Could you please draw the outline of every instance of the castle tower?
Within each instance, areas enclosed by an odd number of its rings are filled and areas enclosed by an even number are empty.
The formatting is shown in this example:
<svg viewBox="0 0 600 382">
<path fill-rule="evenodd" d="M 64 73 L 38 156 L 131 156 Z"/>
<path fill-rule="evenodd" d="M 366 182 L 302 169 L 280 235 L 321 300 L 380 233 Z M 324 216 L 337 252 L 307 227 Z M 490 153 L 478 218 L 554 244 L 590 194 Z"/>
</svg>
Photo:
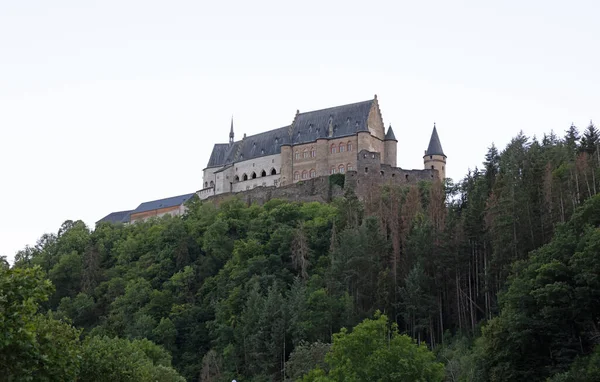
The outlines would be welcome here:
<svg viewBox="0 0 600 382">
<path fill-rule="evenodd" d="M 442 183 L 445 178 L 446 172 L 445 168 L 446 166 L 446 160 L 447 158 L 443 151 L 439 138 L 435 124 L 435 122 L 430 140 L 429 145 L 423 157 L 424 161 L 424 169 L 435 169 L 439 172 L 440 179 Z"/>
<path fill-rule="evenodd" d="M 234 143 L 234 136 L 233 121 L 233 117 L 232 115 L 231 122 L 231 127 L 229 135 L 229 143 L 230 145 Z"/>
<path fill-rule="evenodd" d="M 391 125 L 390 125 L 384 139 L 384 163 L 389 165 L 393 167 L 397 167 L 397 140 L 395 136 Z"/>
</svg>

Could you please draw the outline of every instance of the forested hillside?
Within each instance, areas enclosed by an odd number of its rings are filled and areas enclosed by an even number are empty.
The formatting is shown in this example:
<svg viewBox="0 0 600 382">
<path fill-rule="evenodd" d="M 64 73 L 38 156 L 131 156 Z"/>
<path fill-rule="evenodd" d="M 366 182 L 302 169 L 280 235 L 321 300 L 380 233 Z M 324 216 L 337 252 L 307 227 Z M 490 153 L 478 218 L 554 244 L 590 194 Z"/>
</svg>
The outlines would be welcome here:
<svg viewBox="0 0 600 382">
<path fill-rule="evenodd" d="M 351 192 L 329 204 L 273 200 L 260 207 L 232 200 L 218 206 L 194 200 L 184 218 L 163 218 L 126 226 L 104 223 L 92 229 L 80 221 L 66 221 L 55 234 L 43 234 L 36 246 L 18 252 L 13 268 L 2 270 L 0 315 L 8 314 L 11 300 L 21 307 L 27 301 L 32 323 L 0 320 L 0 329 L 27 326 L 33 333 L 24 339 L 8 337 L 0 345 L 0 364 L 13 364 L 15 376 L 20 372 L 11 357 L 15 339 L 28 346 L 54 326 L 62 331 L 81 331 L 80 335 L 70 334 L 64 345 L 83 358 L 80 364 L 67 364 L 75 376 L 83 370 L 102 370 L 93 360 L 110 345 L 115 353 L 138 349 L 142 365 L 139 381 L 162 370 L 160 380 L 179 380 L 173 368 L 188 381 L 269 381 L 416 380 L 439 381 L 595 381 L 600 380 L 600 169 L 600 139 L 592 123 L 580 134 L 573 125 L 562 138 L 550 133 L 539 140 L 519 134 L 502 151 L 491 145 L 481 169 L 475 169 L 458 182 L 423 183 L 416 187 L 374 189 L 369 199 L 361 203 Z M 39 292 L 36 299 L 6 292 L 16 277 L 22 277 Z M 41 360 L 26 373 L 41 381 L 44 347 L 34 346 Z"/>
</svg>

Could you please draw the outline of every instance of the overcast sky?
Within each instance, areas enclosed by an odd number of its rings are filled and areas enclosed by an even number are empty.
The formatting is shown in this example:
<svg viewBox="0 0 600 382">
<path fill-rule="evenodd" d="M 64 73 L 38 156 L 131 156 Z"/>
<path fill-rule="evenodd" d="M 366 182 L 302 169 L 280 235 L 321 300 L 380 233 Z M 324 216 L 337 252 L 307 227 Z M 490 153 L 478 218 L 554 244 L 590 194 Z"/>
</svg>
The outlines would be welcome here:
<svg viewBox="0 0 600 382">
<path fill-rule="evenodd" d="M 370 99 L 377 93 L 385 125 L 392 124 L 398 141 L 398 166 L 419 169 L 435 120 L 447 161 L 447 176 L 459 181 L 469 169 L 480 165 L 492 141 L 501 148 L 522 129 L 529 137 L 553 130 L 562 135 L 572 122 L 582 129 L 594 118 L 600 120 L 600 7 L 598 1 L 326 1 L 83 1 L 0 0 L 0 254 L 12 259 L 15 252 L 47 232 L 56 232 L 63 221 L 81 219 L 90 225 L 112 211 L 134 209 L 142 202 L 200 190 L 203 172 L 214 143 L 228 141 L 230 118 L 234 116 L 236 138 L 291 124 L 296 110 L 307 111 Z"/>
</svg>

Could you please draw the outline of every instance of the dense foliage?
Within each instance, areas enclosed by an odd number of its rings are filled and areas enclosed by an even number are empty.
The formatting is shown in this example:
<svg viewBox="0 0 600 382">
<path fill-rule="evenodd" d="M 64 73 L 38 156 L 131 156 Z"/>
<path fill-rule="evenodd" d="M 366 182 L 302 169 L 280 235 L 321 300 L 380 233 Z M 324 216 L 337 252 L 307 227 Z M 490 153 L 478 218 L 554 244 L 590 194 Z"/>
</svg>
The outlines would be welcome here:
<svg viewBox="0 0 600 382">
<path fill-rule="evenodd" d="M 11 269 L 0 267 L 0 346 L 0 362 L 1 370 L 0 381 L 145 381 L 179 382 L 184 380 L 171 366 L 171 356 L 167 351 L 145 339 L 132 341 L 124 339 L 91 336 L 82 342 L 80 338 L 80 331 L 66 322 L 55 318 L 51 312 L 47 315 L 36 313 L 39 303 L 47 299 L 49 293 L 52 289 L 51 283 L 43 278 L 43 273 L 39 267 L 24 269 Z"/>
<path fill-rule="evenodd" d="M 80 221 L 66 221 L 56 234 L 45 234 L 34 247 L 18 252 L 12 272 L 33 272 L 25 282 L 30 296 L 15 296 L 16 301 L 39 301 L 47 323 L 37 324 L 3 317 L 0 325 L 26 328 L 7 343 L 24 354 L 4 351 L 0 360 L 16 367 L 37 368 L 29 343 L 36 338 L 34 327 L 60 333 L 61 343 L 77 342 L 81 357 L 110 354 L 126 370 L 130 363 L 118 361 L 120 354 L 145 354 L 147 358 L 132 363 L 141 379 L 149 372 L 176 380 L 165 357 L 153 353 L 171 355 L 174 368 L 189 381 L 243 381 L 298 380 L 304 375 L 331 380 L 367 379 L 348 365 L 348 346 L 370 330 L 387 330 L 390 340 L 367 347 L 351 362 L 368 366 L 380 361 L 389 375 L 403 376 L 402 363 L 388 357 L 386 349 L 394 348 L 404 355 L 420 349 L 419 362 L 432 373 L 423 380 L 438 380 L 437 364 L 424 349 L 429 347 L 445 365 L 447 380 L 480 381 L 523 380 L 542 381 L 549 377 L 561 382 L 597 377 L 600 292 L 599 277 L 600 155 L 598 133 L 591 123 L 581 137 L 573 125 L 562 139 L 551 133 L 540 141 L 518 134 L 502 152 L 491 145 L 482 170 L 476 169 L 459 182 L 423 183 L 417 186 L 376 188 L 361 202 L 349 191 L 331 204 L 301 203 L 273 200 L 260 207 L 231 199 L 218 206 L 193 200 L 184 218 L 162 218 L 125 226 L 101 223 L 92 231 Z M 58 358 L 47 367 L 104 374 L 106 365 L 71 364 Z M 18 303 L 12 308 L 36 316 L 36 306 Z M 2 281 L 0 290 L 5 294 L 14 281 Z M 67 321 L 83 332 L 76 336 Z"/>
</svg>

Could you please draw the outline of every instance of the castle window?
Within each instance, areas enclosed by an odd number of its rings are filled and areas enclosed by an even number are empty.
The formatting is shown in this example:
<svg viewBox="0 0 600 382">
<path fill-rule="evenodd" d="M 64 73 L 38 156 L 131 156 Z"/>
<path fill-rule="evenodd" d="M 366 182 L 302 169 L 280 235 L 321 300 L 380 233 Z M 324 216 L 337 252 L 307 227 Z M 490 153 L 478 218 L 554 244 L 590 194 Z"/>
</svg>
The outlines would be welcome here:
<svg viewBox="0 0 600 382">
<path fill-rule="evenodd" d="M 339 146 L 339 151 L 340 153 L 345 151 L 345 145 L 342 143 L 340 143 Z"/>
<path fill-rule="evenodd" d="M 210 181 L 210 187 L 214 187 L 214 182 L 212 181 Z"/>
<path fill-rule="evenodd" d="M 267 176 L 266 172 L 264 169 L 261 173 L 261 177 L 263 177 Z"/>
<path fill-rule="evenodd" d="M 330 169 L 331 174 L 335 174 L 336 172 L 336 168 L 335 167 L 331 167 L 331 171 Z"/>
<path fill-rule="evenodd" d="M 255 179 L 257 176 L 255 172 L 252 172 L 252 177 L 251 175 L 252 179 Z"/>
<path fill-rule="evenodd" d="M 264 149 L 261 149 L 261 154 L 264 154 L 265 153 Z"/>
<path fill-rule="evenodd" d="M 351 152 L 353 148 L 352 149 L 352 144 L 353 143 L 349 142 L 347 144 L 347 151 Z"/>
<path fill-rule="evenodd" d="M 313 148 L 311 148 L 311 157 L 314 157 L 312 158 L 316 157 L 316 150 Z"/>
<path fill-rule="evenodd" d="M 276 171 L 273 167 L 271 170 L 271 174 L 270 172 L 271 175 L 276 175 Z"/>
<path fill-rule="evenodd" d="M 380 175 L 382 176 L 386 175 L 384 173 L 384 171 L 380 171 Z"/>
<path fill-rule="evenodd" d="M 394 177 L 395 177 L 395 174 L 393 172 L 391 176 Z"/>
<path fill-rule="evenodd" d="M 308 173 L 307 171 L 303 171 L 302 174 L 302 179 L 307 179 L 308 177 Z"/>
<path fill-rule="evenodd" d="M 405 174 L 405 179 L 408 180 L 409 178 L 409 174 Z"/>
<path fill-rule="evenodd" d="M 299 152 L 295 152 L 295 159 L 299 159 L 300 157 L 300 153 Z"/>
<path fill-rule="evenodd" d="M 442 166 L 442 170 L 445 170 L 444 166 Z"/>
<path fill-rule="evenodd" d="M 345 172 L 345 167 L 342 163 L 340 166 L 339 164 L 339 172 L 340 174 L 344 174 Z"/>
<path fill-rule="evenodd" d="M 333 145 L 331 147 L 331 154 L 335 154 L 336 152 L 336 147 L 337 146 Z"/>
<path fill-rule="evenodd" d="M 300 176 L 299 172 L 295 172 L 294 175 L 294 180 L 299 180 Z"/>
<path fill-rule="evenodd" d="M 433 157 L 434 156 L 430 155 L 430 159 L 433 159 Z"/>
<path fill-rule="evenodd" d="M 303 152 L 303 158 L 308 158 L 309 156 L 309 154 L 307 150 L 305 149 Z"/>
<path fill-rule="evenodd" d="M 351 164 L 347 164 L 346 169 L 347 167 L 347 171 L 351 171 L 353 170 L 353 166 Z"/>
<path fill-rule="evenodd" d="M 236 175 L 234 178 L 235 183 L 236 182 L 239 182 L 239 176 Z"/>
<path fill-rule="evenodd" d="M 208 182 L 204 182 L 204 187 L 207 188 L 208 186 Z"/>
<path fill-rule="evenodd" d="M 244 172 L 242 179 L 244 180 L 242 181 L 247 181 L 248 179 L 247 173 L 246 175 Z"/>
<path fill-rule="evenodd" d="M 312 169 L 310 171 L 310 178 L 315 178 L 316 176 L 316 170 Z"/>
<path fill-rule="evenodd" d="M 365 173 L 368 173 L 368 167 L 365 167 Z"/>
</svg>

